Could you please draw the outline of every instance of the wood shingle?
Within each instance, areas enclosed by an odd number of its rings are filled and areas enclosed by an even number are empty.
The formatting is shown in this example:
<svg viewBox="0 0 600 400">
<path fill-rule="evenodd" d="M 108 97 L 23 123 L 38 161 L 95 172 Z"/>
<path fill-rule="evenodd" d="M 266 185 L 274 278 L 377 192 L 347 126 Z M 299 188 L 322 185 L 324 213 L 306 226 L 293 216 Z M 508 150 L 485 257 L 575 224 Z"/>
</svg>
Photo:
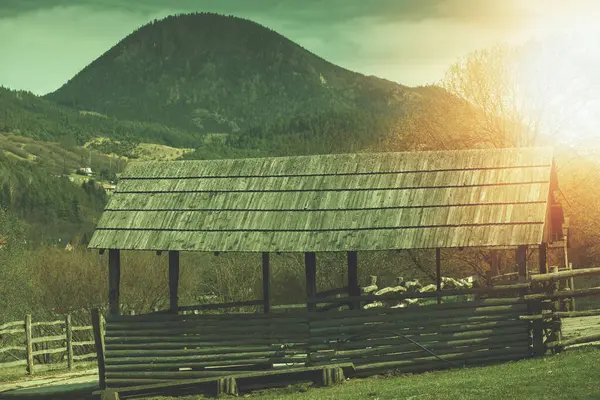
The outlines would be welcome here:
<svg viewBox="0 0 600 400">
<path fill-rule="evenodd" d="M 522 148 L 400 153 L 371 153 L 199 161 L 143 162 L 130 164 L 123 174 L 90 242 L 90 248 L 159 250 L 266 252 L 349 251 L 452 247 L 533 245 L 543 242 L 553 167 L 553 150 L 548 148 Z"/>
</svg>

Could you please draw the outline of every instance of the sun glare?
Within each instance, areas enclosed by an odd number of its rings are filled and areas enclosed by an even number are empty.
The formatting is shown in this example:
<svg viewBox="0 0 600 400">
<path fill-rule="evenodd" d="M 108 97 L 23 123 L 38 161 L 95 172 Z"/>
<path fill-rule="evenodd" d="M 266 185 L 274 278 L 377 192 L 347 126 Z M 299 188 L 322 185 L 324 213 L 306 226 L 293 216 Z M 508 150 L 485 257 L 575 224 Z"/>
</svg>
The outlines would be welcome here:
<svg viewBox="0 0 600 400">
<path fill-rule="evenodd" d="M 576 147 L 589 146 L 600 147 L 600 102 L 598 98 L 600 91 L 600 30 L 592 21 L 596 15 L 600 14 L 600 6 L 592 2 L 578 2 L 576 7 L 568 2 L 544 1 L 544 7 L 538 7 L 537 18 L 533 18 L 529 27 L 530 40 L 524 44 L 516 70 L 517 80 L 522 96 L 522 104 L 530 118 L 539 120 L 540 133 L 548 138 L 552 137 L 555 141 Z M 530 5 L 538 2 L 522 2 Z"/>
</svg>

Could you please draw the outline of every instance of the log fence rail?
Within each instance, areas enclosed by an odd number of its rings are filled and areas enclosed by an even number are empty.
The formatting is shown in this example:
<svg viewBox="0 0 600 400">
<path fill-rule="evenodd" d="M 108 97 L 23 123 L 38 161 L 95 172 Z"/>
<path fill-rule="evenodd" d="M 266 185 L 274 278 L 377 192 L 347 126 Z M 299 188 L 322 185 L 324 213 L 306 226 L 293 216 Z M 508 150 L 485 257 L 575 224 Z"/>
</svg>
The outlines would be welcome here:
<svg viewBox="0 0 600 400">
<path fill-rule="evenodd" d="M 93 337 L 92 325 L 73 325 L 71 314 L 66 314 L 64 319 L 49 321 L 32 321 L 32 317 L 29 313 L 22 321 L 14 321 L 0 324 L 0 369 L 25 366 L 27 374 L 34 375 L 35 365 L 44 364 L 51 364 L 59 360 L 66 360 L 68 370 L 72 370 L 75 362 L 96 359 L 95 344 Z"/>
</svg>

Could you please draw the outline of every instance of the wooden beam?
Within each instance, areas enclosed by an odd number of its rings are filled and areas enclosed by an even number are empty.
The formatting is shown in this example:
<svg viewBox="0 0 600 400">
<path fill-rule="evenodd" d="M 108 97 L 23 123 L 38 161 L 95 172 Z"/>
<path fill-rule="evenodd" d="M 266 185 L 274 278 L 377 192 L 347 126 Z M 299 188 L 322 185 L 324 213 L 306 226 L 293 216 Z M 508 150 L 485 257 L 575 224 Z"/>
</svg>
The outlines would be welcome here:
<svg viewBox="0 0 600 400">
<path fill-rule="evenodd" d="M 519 280 L 527 280 L 527 246 L 519 246 L 516 251 L 516 263 L 518 267 L 519 276 Z"/>
<path fill-rule="evenodd" d="M 348 281 L 348 296 L 360 296 L 360 289 L 358 281 L 358 272 L 357 257 L 357 253 L 353 251 L 349 251 L 347 254 Z M 354 303 L 350 305 L 350 309 L 357 309 L 360 307 L 360 303 Z"/>
<path fill-rule="evenodd" d="M 180 269 L 179 251 L 169 251 L 169 282 L 170 304 L 170 313 L 177 313 L 178 309 L 178 292 Z"/>
<path fill-rule="evenodd" d="M 263 294 L 263 309 L 264 313 L 269 313 L 271 308 L 270 299 L 271 298 L 270 291 L 270 274 L 269 253 L 264 251 L 262 254 L 262 272 Z"/>
<path fill-rule="evenodd" d="M 441 292 L 441 253 L 440 248 L 436 248 L 436 288 L 437 292 Z M 441 297 L 437 295 L 437 304 L 441 304 Z"/>
<path fill-rule="evenodd" d="M 307 301 L 310 299 L 316 297 L 317 290 L 316 283 L 316 253 L 312 252 L 305 252 L 305 261 L 306 283 L 307 309 L 310 312 L 315 311 L 316 305 Z"/>
<path fill-rule="evenodd" d="M 573 270 L 571 269 L 558 272 L 558 268 L 557 267 L 553 270 L 557 272 L 549 272 L 551 273 L 540 275 L 542 274 L 532 276 L 531 279 L 533 281 L 548 281 L 565 279 L 578 276 L 589 276 L 600 275 L 600 268 L 593 268 L 577 269 Z"/>
<path fill-rule="evenodd" d="M 109 252 L 109 313 L 115 315 L 119 315 L 120 282 L 120 251 L 117 249 L 110 249 Z"/>
<path fill-rule="evenodd" d="M 544 274 L 548 273 L 547 252 L 548 247 L 546 243 L 543 243 L 539 245 L 539 272 L 540 274 Z"/>
</svg>

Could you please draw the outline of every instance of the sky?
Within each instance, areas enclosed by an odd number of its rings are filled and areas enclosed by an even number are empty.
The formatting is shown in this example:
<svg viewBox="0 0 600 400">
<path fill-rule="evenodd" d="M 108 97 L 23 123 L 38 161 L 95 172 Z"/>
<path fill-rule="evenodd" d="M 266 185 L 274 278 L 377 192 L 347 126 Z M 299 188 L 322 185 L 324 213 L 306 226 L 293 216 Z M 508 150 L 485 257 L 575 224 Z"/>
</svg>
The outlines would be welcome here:
<svg viewBox="0 0 600 400">
<path fill-rule="evenodd" d="M 273 29 L 318 55 L 338 65 L 368 75 L 374 75 L 411 86 L 438 83 L 451 63 L 472 51 L 501 43 L 517 45 L 549 34 L 594 25 L 600 15 L 600 6 L 593 0 L 300 0 L 0 0 L 0 86 L 43 94 L 56 90 L 83 68 L 141 25 L 174 13 L 199 11 L 214 12 L 247 18 Z"/>
</svg>

